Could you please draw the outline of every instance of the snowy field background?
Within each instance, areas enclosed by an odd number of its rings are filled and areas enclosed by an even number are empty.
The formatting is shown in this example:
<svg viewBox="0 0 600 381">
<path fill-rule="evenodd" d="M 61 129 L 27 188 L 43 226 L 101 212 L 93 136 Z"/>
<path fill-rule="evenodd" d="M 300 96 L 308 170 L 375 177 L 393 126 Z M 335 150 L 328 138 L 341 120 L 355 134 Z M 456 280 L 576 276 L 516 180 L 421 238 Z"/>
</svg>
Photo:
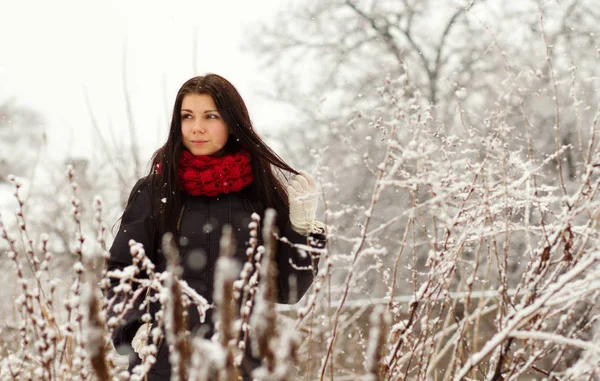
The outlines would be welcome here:
<svg viewBox="0 0 600 381">
<path fill-rule="evenodd" d="M 0 346 L 0 380 L 42 379 L 131 379 L 123 371 L 123 360 L 106 341 L 117 321 L 107 319 L 108 308 L 123 312 L 132 306 L 106 298 L 107 279 L 121 278 L 121 293 L 130 301 L 151 289 L 163 303 L 162 324 L 153 331 L 142 365 L 131 378 L 142 379 L 162 337 L 174 348 L 173 364 L 182 379 L 235 379 L 244 333 L 254 338 L 264 363 L 254 376 L 261 380 L 600 380 L 600 229 L 600 152 L 598 144 L 600 60 L 600 12 L 594 0 L 546 1 L 390 1 L 314 0 L 268 6 L 269 12 L 259 12 L 257 7 L 212 9 L 204 4 L 181 1 L 172 7 L 99 6 L 93 10 L 116 28 L 91 40 L 74 57 L 93 57 L 95 42 L 107 41 L 111 51 L 101 55 L 106 72 L 86 60 L 52 78 L 55 88 L 68 87 L 63 98 L 35 85 L 36 43 L 45 42 L 48 67 L 71 67 L 67 56 L 78 49 L 75 41 L 53 52 L 42 28 L 50 17 L 12 23 L 31 32 L 20 41 L 0 36 L 0 47 L 11 58 L 0 62 L 0 118 L 0 261 L 3 279 Z M 171 301 L 206 305 L 175 278 L 176 260 L 168 272 L 146 280 L 135 279 L 134 268 L 123 274 L 105 274 L 101 264 L 132 184 L 145 172 L 149 156 L 166 135 L 171 101 L 179 85 L 188 77 L 210 71 L 220 73 L 239 86 L 258 130 L 294 168 L 309 170 L 321 185 L 320 217 L 328 224 L 329 240 L 326 251 L 311 254 L 321 257 L 317 279 L 303 300 L 293 306 L 275 306 L 270 298 L 272 246 L 256 249 L 262 264 L 239 274 L 221 272 L 221 295 L 214 307 L 222 320 L 213 342 L 197 339 L 176 328 L 183 317 Z M 0 17 L 16 20 L 28 13 L 0 2 L 9 12 Z M 77 22 L 58 34 L 64 39 L 86 29 Z M 139 267 L 148 266 L 141 248 L 132 246 Z M 236 297 L 247 301 L 241 312 L 231 308 Z M 269 219 L 261 215 L 260 235 L 269 230 Z M 158 62 L 142 55 L 153 50 Z M 164 33 L 154 28 L 165 21 Z M 73 7 L 83 19 L 85 10 Z"/>
</svg>

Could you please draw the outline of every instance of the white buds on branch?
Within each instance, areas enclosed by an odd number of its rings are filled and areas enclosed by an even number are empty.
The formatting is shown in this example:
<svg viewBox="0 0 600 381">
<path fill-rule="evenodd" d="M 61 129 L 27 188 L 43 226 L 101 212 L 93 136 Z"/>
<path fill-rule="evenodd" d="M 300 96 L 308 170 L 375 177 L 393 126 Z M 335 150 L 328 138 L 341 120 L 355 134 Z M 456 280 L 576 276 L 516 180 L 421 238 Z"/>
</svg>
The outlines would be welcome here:
<svg viewBox="0 0 600 381">
<path fill-rule="evenodd" d="M 215 285 L 214 300 L 216 309 L 215 313 L 217 325 L 217 331 L 220 344 L 225 349 L 226 353 L 225 365 L 222 370 L 222 374 L 219 380 L 230 381 L 234 381 L 238 379 L 238 370 L 234 365 L 234 360 L 236 347 L 234 340 L 234 322 L 236 318 L 234 300 L 234 284 L 239 274 L 239 265 L 233 257 L 235 252 L 235 241 L 232 229 L 230 225 L 224 225 L 220 243 L 220 253 L 215 266 Z"/>
<path fill-rule="evenodd" d="M 86 326 L 85 347 L 94 372 L 98 380 L 103 381 L 108 381 L 112 379 L 112 372 L 114 365 L 111 366 L 109 356 L 109 349 L 111 345 L 107 339 L 106 324 L 104 320 L 102 311 L 103 307 L 102 303 L 102 299 L 97 287 L 98 281 L 94 268 L 99 265 L 92 263 L 96 260 L 98 263 L 97 257 L 93 257 L 86 260 L 86 283 L 87 289 L 83 299 L 86 312 L 85 322 Z"/>
<path fill-rule="evenodd" d="M 172 380 L 178 380 L 182 381 L 188 379 L 188 366 L 190 359 L 190 352 L 189 337 L 187 329 L 187 305 L 178 280 L 180 279 L 182 272 L 179 257 L 179 253 L 172 233 L 167 233 L 163 236 L 162 243 L 162 250 L 167 259 L 167 271 L 166 284 L 169 295 L 167 303 L 166 335 L 167 343 L 171 349 L 169 353 L 169 359 L 172 369 Z"/>
<path fill-rule="evenodd" d="M 261 276 L 259 290 L 250 321 L 251 329 L 253 336 L 253 352 L 255 356 L 262 359 L 262 367 L 264 372 L 273 373 L 276 361 L 275 346 L 278 336 L 276 326 L 277 315 L 275 309 L 275 303 L 277 296 L 277 271 L 275 259 L 277 241 L 275 237 L 276 229 L 276 225 L 275 221 L 277 217 L 275 210 L 271 209 L 266 210 L 263 231 L 263 239 L 265 250 L 261 260 Z"/>
</svg>

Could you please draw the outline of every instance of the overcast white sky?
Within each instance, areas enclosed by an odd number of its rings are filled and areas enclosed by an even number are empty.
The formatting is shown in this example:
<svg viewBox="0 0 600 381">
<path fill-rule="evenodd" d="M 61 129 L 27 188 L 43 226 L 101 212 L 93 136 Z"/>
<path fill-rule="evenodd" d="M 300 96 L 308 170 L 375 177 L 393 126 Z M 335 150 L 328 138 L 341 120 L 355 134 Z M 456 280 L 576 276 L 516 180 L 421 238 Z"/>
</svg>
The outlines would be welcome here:
<svg viewBox="0 0 600 381">
<path fill-rule="evenodd" d="M 166 135 L 165 108 L 172 107 L 174 96 L 180 85 L 191 76 L 208 72 L 218 72 L 233 82 L 246 100 L 258 131 L 279 125 L 285 114 L 260 98 L 255 90 L 269 85 L 269 74 L 259 68 L 256 58 L 242 51 L 244 34 L 255 22 L 272 20 L 277 9 L 281 9 L 285 2 L 275 0 L 237 1 L 178 0 L 172 1 L 109 0 L 93 1 L 71 0 L 0 0 L 0 101 L 15 97 L 18 103 L 40 111 L 44 115 L 49 155 L 96 156 L 100 153 L 85 105 L 83 93 L 87 92 L 102 128 L 106 130 L 112 125 L 117 134 L 124 134 L 126 123 L 123 89 L 123 52 L 127 51 L 126 78 L 132 100 L 136 127 L 146 160 Z M 193 67 L 193 33 L 197 36 L 197 71 Z"/>
</svg>

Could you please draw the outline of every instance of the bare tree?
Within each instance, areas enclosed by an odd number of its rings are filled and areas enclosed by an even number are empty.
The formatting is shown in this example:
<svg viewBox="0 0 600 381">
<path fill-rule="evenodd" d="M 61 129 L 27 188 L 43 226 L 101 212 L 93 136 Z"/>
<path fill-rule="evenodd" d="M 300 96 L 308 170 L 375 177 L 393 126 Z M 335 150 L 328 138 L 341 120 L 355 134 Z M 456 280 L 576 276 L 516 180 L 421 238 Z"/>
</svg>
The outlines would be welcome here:
<svg viewBox="0 0 600 381">
<path fill-rule="evenodd" d="M 32 172 L 39 161 L 41 153 L 40 149 L 46 142 L 46 136 L 42 124 L 42 118 L 40 114 L 33 110 L 17 104 L 16 99 L 11 99 L 0 104 L 0 183 L 7 183 L 7 176 L 12 173 L 22 173 L 31 176 Z"/>
</svg>

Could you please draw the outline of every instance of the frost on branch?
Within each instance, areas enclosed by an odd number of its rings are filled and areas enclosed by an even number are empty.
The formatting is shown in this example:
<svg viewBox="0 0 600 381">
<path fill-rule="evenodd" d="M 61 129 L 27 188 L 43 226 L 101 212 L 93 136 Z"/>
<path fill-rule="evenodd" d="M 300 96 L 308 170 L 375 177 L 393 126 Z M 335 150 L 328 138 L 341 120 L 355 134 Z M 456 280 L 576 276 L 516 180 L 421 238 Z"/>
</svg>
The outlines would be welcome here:
<svg viewBox="0 0 600 381">
<path fill-rule="evenodd" d="M 87 202 L 83 178 L 71 173 L 60 212 L 65 216 L 44 224 L 37 213 L 47 204 L 27 198 L 28 180 L 8 178 L 15 206 L 2 211 L 0 221 L 4 267 L 14 281 L 2 333 L 1 379 L 92 379 L 105 367 L 111 376 L 128 379 L 122 360 L 108 349 L 100 368 L 92 364 L 102 350 L 91 337 L 104 336 L 104 343 L 128 313 L 135 312 L 153 324 L 146 347 L 141 349 L 142 363 L 131 379 L 142 379 L 152 367 L 161 343 L 175 344 L 172 359 L 177 376 L 202 379 L 241 372 L 249 346 L 255 345 L 263 361 L 253 375 L 259 379 L 519 380 L 524 379 L 578 380 L 599 378 L 598 354 L 600 285 L 597 252 L 600 245 L 600 171 L 597 19 L 593 0 L 562 2 L 379 1 L 304 2 L 297 10 L 287 10 L 273 29 L 257 29 L 261 37 L 254 46 L 285 74 L 278 79 L 277 100 L 287 100 L 299 110 L 298 127 L 286 126 L 281 141 L 295 168 L 309 168 L 321 186 L 319 212 L 328 229 L 327 247 L 311 252 L 306 244 L 297 247 L 321 259 L 313 284 L 305 298 L 294 305 L 275 306 L 273 295 L 278 249 L 271 243 L 272 217 L 252 215 L 245 262 L 233 271 L 226 260 L 219 263 L 214 307 L 178 277 L 176 266 L 166 273 L 157 273 L 141 245 L 131 243 L 132 266 L 98 275 L 98 312 L 93 312 L 84 259 L 93 247 L 110 245 L 102 219 L 113 211 L 109 203 Z M 181 322 L 189 304 L 203 315 L 212 307 L 219 335 L 211 341 L 195 337 Z M 311 68 L 311 77 L 300 81 L 308 96 L 293 93 L 306 66 Z M 323 65 L 318 68 L 304 61 L 316 56 Z M 99 321 L 107 322 L 103 331 L 89 331 Z M 96 258 L 107 250 L 98 248 Z"/>
</svg>

